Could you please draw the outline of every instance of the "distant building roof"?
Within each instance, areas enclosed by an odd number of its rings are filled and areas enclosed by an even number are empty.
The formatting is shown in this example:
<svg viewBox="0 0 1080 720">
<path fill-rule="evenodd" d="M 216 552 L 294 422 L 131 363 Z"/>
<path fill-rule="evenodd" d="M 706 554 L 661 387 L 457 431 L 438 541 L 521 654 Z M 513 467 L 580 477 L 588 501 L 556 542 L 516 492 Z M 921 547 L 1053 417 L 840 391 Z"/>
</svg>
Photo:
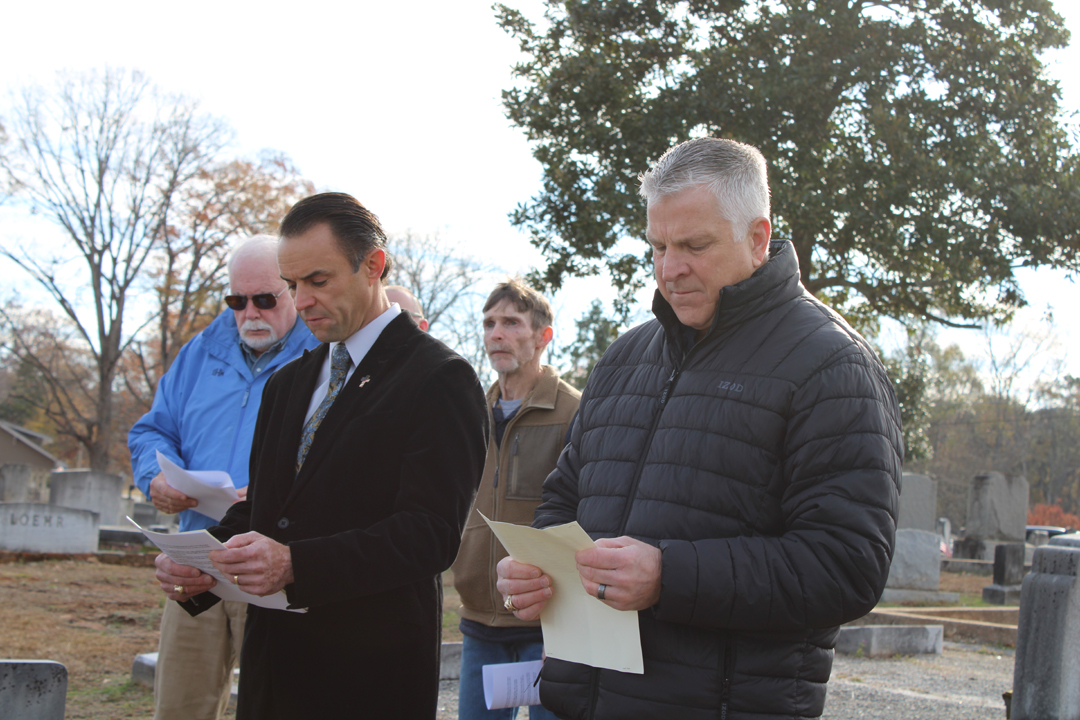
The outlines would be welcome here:
<svg viewBox="0 0 1080 720">
<path fill-rule="evenodd" d="M 49 436 L 0 420 L 0 443 L 4 443 L 5 435 L 10 439 L 10 443 L 19 446 L 24 447 L 33 453 L 39 456 L 55 467 L 62 467 L 61 461 L 41 447 L 40 443 L 49 442 L 53 439 Z M 7 454 L 0 449 L 0 463 L 4 462 Z"/>
</svg>

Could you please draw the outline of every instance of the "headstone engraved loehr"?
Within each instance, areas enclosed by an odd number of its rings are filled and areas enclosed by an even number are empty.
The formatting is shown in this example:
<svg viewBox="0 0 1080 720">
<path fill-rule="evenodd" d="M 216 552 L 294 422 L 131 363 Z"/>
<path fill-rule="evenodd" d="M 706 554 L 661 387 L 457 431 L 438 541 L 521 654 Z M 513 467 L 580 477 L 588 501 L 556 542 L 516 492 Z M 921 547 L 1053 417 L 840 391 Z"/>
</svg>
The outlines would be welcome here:
<svg viewBox="0 0 1080 720">
<path fill-rule="evenodd" d="M 1080 539 L 1075 536 L 1052 538 L 1049 544 L 1035 550 L 1032 571 L 1023 579 L 1015 663 L 1011 717 L 1015 720 L 1080 720 Z"/>
<path fill-rule="evenodd" d="M 64 553 L 93 553 L 98 549 L 99 516 L 95 512 L 38 503 L 0 503 L 0 549 L 15 552 Z"/>
</svg>

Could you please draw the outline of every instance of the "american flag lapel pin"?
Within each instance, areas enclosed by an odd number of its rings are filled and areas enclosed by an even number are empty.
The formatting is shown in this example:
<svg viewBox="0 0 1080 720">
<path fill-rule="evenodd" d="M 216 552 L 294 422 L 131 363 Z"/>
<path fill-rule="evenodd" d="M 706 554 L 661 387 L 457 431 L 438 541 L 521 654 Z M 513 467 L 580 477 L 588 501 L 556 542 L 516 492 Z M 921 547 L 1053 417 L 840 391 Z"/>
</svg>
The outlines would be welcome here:
<svg viewBox="0 0 1080 720">
<path fill-rule="evenodd" d="M 359 388 L 360 386 L 361 388 L 370 381 L 370 375 L 366 375 L 360 380 L 359 384 Z"/>
</svg>

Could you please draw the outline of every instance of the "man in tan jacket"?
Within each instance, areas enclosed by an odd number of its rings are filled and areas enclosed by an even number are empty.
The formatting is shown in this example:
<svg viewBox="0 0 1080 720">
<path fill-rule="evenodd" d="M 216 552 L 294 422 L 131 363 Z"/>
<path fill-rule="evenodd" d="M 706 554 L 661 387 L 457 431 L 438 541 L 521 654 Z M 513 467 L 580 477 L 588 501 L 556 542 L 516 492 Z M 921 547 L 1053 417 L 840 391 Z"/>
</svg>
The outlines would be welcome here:
<svg viewBox="0 0 1080 720">
<path fill-rule="evenodd" d="M 496 588 L 496 564 L 507 554 L 478 513 L 494 520 L 529 525 L 540 499 L 543 482 L 554 467 L 566 442 L 581 393 L 561 379 L 553 367 L 541 364 L 541 354 L 552 338 L 553 313 L 547 299 L 515 278 L 497 286 L 484 304 L 484 346 L 499 380 L 486 393 L 493 420 L 484 474 L 453 569 L 455 586 L 462 600 L 460 628 L 464 636 L 459 689 L 459 720 L 513 719 L 518 709 L 487 710 L 484 698 L 482 675 L 483 665 L 540 660 L 543 644 L 539 621 L 523 622 L 503 607 L 502 596 Z M 531 720 L 546 720 L 554 716 L 539 705 L 530 707 Z"/>
</svg>

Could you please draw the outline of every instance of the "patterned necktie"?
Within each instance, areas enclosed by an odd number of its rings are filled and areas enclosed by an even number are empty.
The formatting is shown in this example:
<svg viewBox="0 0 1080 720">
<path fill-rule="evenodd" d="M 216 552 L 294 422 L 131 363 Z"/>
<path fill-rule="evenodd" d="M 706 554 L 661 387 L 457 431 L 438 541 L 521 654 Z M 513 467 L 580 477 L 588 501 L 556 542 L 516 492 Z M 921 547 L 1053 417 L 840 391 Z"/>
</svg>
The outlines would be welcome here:
<svg viewBox="0 0 1080 720">
<path fill-rule="evenodd" d="M 329 386 L 326 395 L 312 416 L 303 427 L 296 463 L 296 473 L 298 474 L 304 462 L 313 441 L 315 433 L 344 384 L 348 370 L 352 363 L 348 350 L 344 343 L 339 343 L 332 354 Z"/>
</svg>

